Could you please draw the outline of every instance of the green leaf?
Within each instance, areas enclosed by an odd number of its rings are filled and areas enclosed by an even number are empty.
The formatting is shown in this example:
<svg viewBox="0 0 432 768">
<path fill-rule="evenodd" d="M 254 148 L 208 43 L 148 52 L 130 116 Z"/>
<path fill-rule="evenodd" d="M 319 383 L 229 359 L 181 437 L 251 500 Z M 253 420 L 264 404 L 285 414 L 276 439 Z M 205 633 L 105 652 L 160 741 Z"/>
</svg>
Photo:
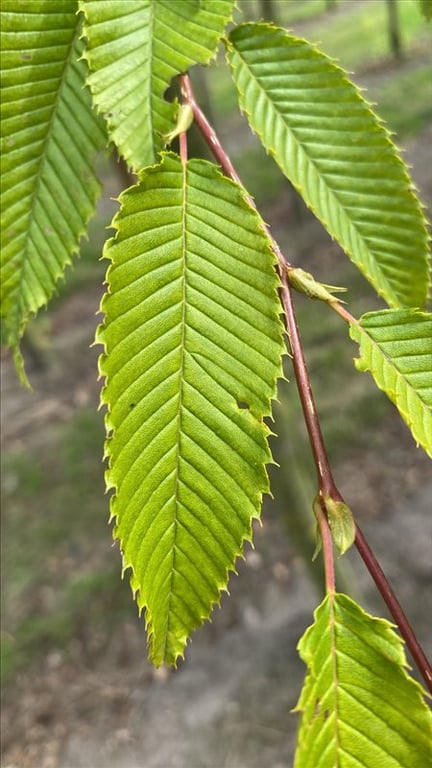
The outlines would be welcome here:
<svg viewBox="0 0 432 768">
<path fill-rule="evenodd" d="M 354 362 L 359 371 L 370 371 L 378 387 L 384 391 L 396 406 L 410 429 L 416 441 L 432 456 L 432 314 L 411 310 L 384 310 L 365 314 L 358 323 L 350 324 L 350 335 L 360 346 L 360 358 Z"/>
<path fill-rule="evenodd" d="M 354 543 L 356 532 L 355 522 L 350 508 L 342 501 L 336 500 L 329 496 L 317 496 L 313 504 L 313 511 L 318 521 L 319 510 L 323 504 L 333 541 L 342 556 Z M 322 544 L 319 526 L 318 525 L 316 535 L 316 548 L 312 559 L 314 560 L 321 549 Z"/>
<path fill-rule="evenodd" d="M 187 131 L 192 124 L 194 119 L 192 106 L 189 104 L 181 104 L 178 111 L 176 124 L 172 131 L 165 135 L 164 139 L 168 145 L 171 144 L 174 139 Z"/>
<path fill-rule="evenodd" d="M 106 317 L 97 338 L 106 347 L 99 366 L 106 379 L 101 401 L 107 405 L 108 457 L 107 486 L 115 488 L 111 512 L 116 521 L 115 536 L 120 539 L 125 569 L 132 568 L 131 583 L 141 609 L 145 607 L 151 658 L 157 664 L 175 664 L 193 630 L 209 616 L 213 604 L 218 602 L 245 539 L 251 538 L 251 520 L 259 515 L 262 493 L 269 491 L 265 464 L 271 461 L 263 416 L 268 416 L 280 367 L 282 332 L 274 259 L 256 213 L 249 207 L 239 186 L 222 176 L 212 163 L 190 160 L 184 168 L 178 156 L 167 153 L 160 164 L 141 172 L 139 184 L 121 195 L 121 209 L 113 222 L 118 232 L 105 251 L 112 262 L 107 274 L 108 289 L 101 305 Z"/>
<path fill-rule="evenodd" d="M 2 7 L 2 142 L 3 160 L 2 183 L 2 312 L 6 341 L 14 350 L 18 368 L 24 378 L 19 348 L 19 341 L 30 315 L 48 302 L 73 253 L 77 251 L 80 239 L 94 210 L 99 188 L 94 169 L 96 153 L 106 142 L 100 121 L 92 114 L 89 92 L 85 87 L 86 63 L 77 60 L 81 56 L 80 25 L 75 0 L 22 0 L 17 8 L 16 0 L 4 0 Z"/>
<path fill-rule="evenodd" d="M 157 153 L 164 145 L 164 137 L 175 127 L 176 106 L 163 98 L 174 76 L 185 71 L 194 64 L 207 64 L 215 54 L 219 40 L 231 18 L 234 4 L 233 0 L 183 0 L 176 2 L 169 0 L 111 0 L 105 3 L 98 0 L 81 0 L 80 5 L 86 16 L 85 32 L 88 42 L 86 55 L 91 73 L 88 79 L 95 103 L 107 121 L 111 137 L 130 166 L 136 170 L 155 162 Z"/>
<path fill-rule="evenodd" d="M 350 598 L 342 594 L 329 594 L 314 613 L 315 623 L 306 630 L 298 645 L 299 654 L 309 669 L 296 710 L 302 712 L 295 762 L 295 768 L 385 768 L 426 768 L 431 766 L 432 714 L 424 702 L 422 687 L 407 675 L 403 644 L 389 622 L 369 616 Z"/>
<path fill-rule="evenodd" d="M 330 304 L 335 303 L 343 303 L 340 298 L 334 296 L 333 294 L 338 293 L 345 292 L 347 288 L 324 284 L 317 281 L 312 274 L 300 268 L 289 268 L 288 273 L 289 280 L 294 289 L 310 298 L 320 300 Z"/>
<path fill-rule="evenodd" d="M 263 144 L 332 236 L 336 239 L 378 292 L 390 305 L 422 307 L 427 297 L 428 281 L 428 238 L 423 214 L 404 165 L 390 139 L 389 134 L 356 88 L 336 64 L 306 41 L 291 36 L 283 30 L 266 24 L 247 24 L 236 27 L 230 34 L 228 56 L 242 109 L 247 115 L 251 127 L 260 137 Z"/>
</svg>

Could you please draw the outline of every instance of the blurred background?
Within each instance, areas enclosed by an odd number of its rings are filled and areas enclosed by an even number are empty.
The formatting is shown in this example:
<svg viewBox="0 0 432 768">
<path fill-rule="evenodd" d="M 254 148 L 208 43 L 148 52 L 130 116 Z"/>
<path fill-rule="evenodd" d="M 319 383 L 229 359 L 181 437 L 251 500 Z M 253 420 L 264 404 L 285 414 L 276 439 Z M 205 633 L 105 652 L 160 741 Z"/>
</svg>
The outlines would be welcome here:
<svg viewBox="0 0 432 768">
<path fill-rule="evenodd" d="M 154 670 L 147 662 L 143 621 L 138 619 L 128 583 L 120 578 L 121 563 L 117 544 L 112 543 L 102 468 L 103 414 L 98 410 L 97 349 L 92 345 L 106 264 L 99 259 L 110 221 L 117 207 L 113 200 L 125 185 L 125 172 L 112 158 L 99 161 L 105 191 L 81 254 L 48 311 L 36 317 L 24 339 L 27 370 L 35 392 L 20 388 L 7 353 L 2 356 L 2 571 L 3 583 L 1 643 L 3 715 L 2 746 L 4 768 L 283 768 L 291 764 L 298 717 L 291 713 L 300 692 L 304 669 L 294 649 L 322 595 L 322 561 L 310 562 L 314 547 L 311 504 L 315 491 L 314 476 L 294 382 L 281 384 L 272 447 L 280 467 L 270 472 L 274 499 L 265 501 L 261 526 L 256 526 L 255 547 L 247 550 L 213 620 L 197 632 L 178 671 Z M 383 564 L 427 652 L 432 650 L 429 621 L 432 611 L 430 559 L 432 483 L 429 461 L 415 444 L 393 408 L 367 375 L 355 373 L 352 358 L 357 354 L 342 321 L 324 305 L 297 298 L 298 315 L 317 403 L 337 482 Z M 417 0 L 238 0 L 237 20 L 269 18 L 314 42 L 348 69 L 395 133 L 425 204 L 432 202 L 432 25 L 422 20 Z M 309 270 L 325 282 L 348 287 L 349 310 L 355 315 L 382 306 L 372 290 L 324 231 L 260 147 L 237 108 L 235 92 L 222 56 L 207 72 L 193 72 L 196 90 L 236 167 L 289 260 Z M 340 560 L 339 589 L 348 591 L 368 609 L 386 617 L 386 611 L 355 551 Z M 206 152 L 195 136 L 196 153 Z M 292 379 L 289 358 L 285 373 Z"/>
</svg>

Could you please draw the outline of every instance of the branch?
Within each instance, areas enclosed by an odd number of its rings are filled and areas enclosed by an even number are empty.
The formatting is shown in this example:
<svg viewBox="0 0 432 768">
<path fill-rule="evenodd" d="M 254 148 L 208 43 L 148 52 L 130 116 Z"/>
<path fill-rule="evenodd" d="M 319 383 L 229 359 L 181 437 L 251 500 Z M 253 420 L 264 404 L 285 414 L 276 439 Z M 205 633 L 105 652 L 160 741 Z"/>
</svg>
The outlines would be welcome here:
<svg viewBox="0 0 432 768">
<path fill-rule="evenodd" d="M 432 694 L 432 668 L 400 604 L 379 563 L 375 557 L 365 537 L 358 525 L 356 523 L 356 535 L 355 542 L 357 549 L 397 625 L 426 684 Z"/>
<path fill-rule="evenodd" d="M 290 345 L 293 357 L 293 364 L 297 385 L 313 455 L 318 478 L 319 491 L 322 496 L 329 496 L 341 501 L 342 499 L 336 488 L 333 478 L 316 409 L 309 376 L 304 355 L 292 298 L 290 285 L 287 276 L 287 272 L 284 262 L 280 267 L 280 273 L 282 284 L 282 302 L 286 317 Z"/>
<path fill-rule="evenodd" d="M 282 284 L 281 295 L 285 313 L 295 376 L 316 468 L 319 488 L 318 497 L 321 514 L 317 515 L 323 542 L 327 591 L 334 591 L 334 570 L 332 546 L 328 546 L 329 529 L 324 500 L 326 496 L 336 501 L 345 502 L 334 482 L 314 401 L 312 390 L 299 332 L 287 273 L 293 267 L 285 258 L 278 244 L 273 238 L 267 225 L 262 221 L 262 226 L 270 241 L 277 260 Z M 362 558 L 399 629 L 428 688 L 432 692 L 432 668 L 398 600 L 364 536 L 356 524 L 355 544 Z M 241 185 L 251 206 L 257 210 L 254 200 L 247 192 L 229 157 L 223 148 L 215 132 L 195 100 L 188 74 L 181 74 L 179 78 L 181 92 L 185 103 L 191 106 L 196 123 L 211 151 L 227 176 Z M 348 323 L 359 322 L 336 300 L 329 305 Z"/>
</svg>

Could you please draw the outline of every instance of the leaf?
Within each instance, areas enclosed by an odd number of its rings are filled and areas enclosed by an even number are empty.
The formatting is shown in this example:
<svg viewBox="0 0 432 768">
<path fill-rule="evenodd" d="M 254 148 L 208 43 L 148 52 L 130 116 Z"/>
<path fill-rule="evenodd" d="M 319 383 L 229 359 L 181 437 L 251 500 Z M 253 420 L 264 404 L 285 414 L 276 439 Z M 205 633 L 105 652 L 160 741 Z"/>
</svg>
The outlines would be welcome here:
<svg viewBox="0 0 432 768">
<path fill-rule="evenodd" d="M 101 124 L 91 112 L 90 94 L 84 86 L 86 66 L 79 58 L 82 48 L 79 38 L 80 26 L 75 0 L 22 0 L 18 11 L 16 1 L 4 0 L 2 7 L 2 73 L 3 91 L 2 106 L 3 190 L 2 235 L 2 312 L 6 341 L 14 350 L 18 369 L 25 378 L 19 348 L 19 341 L 30 315 L 48 302 L 73 253 L 77 251 L 80 238 L 94 209 L 100 186 L 95 176 L 94 165 L 97 150 L 104 145 L 105 139 Z"/>
<path fill-rule="evenodd" d="M 246 24 L 236 27 L 230 34 L 228 57 L 239 96 L 240 105 L 263 144 L 331 235 L 336 239 L 382 297 L 392 306 L 423 306 L 427 296 L 428 284 L 428 240 L 424 217 L 406 169 L 380 120 L 376 117 L 357 89 L 336 64 L 306 41 L 293 37 L 281 29 L 265 24 Z"/>
<path fill-rule="evenodd" d="M 345 292 L 347 288 L 343 287 L 329 285 L 318 282 L 311 273 L 299 268 L 288 268 L 288 278 L 293 288 L 299 292 L 304 294 L 310 298 L 320 300 L 330 304 L 335 303 L 345 303 L 332 294 Z"/>
<path fill-rule="evenodd" d="M 416 441 L 432 456 L 432 314 L 412 310 L 384 310 L 365 314 L 358 323 L 350 325 L 350 335 L 360 346 L 360 358 L 354 362 L 358 370 L 365 371 L 369 370 L 379 388 L 383 390 L 396 406 L 410 429 Z"/>
<path fill-rule="evenodd" d="M 244 539 L 251 539 L 251 519 L 259 516 L 262 493 L 269 491 L 265 464 L 271 461 L 263 416 L 268 416 L 280 367 L 282 337 L 274 260 L 256 213 L 246 203 L 241 188 L 221 175 L 212 163 L 190 160 L 184 169 L 178 156 L 168 152 L 160 164 L 141 172 L 139 184 L 121 195 L 121 209 L 113 222 L 118 232 L 105 251 L 112 264 L 108 271 L 108 289 L 101 305 L 106 317 L 97 338 L 106 347 L 99 366 L 106 379 L 101 401 L 107 405 L 108 457 L 107 485 L 115 489 L 111 510 L 116 522 L 115 535 L 120 541 L 125 569 L 132 568 L 131 584 L 141 610 L 145 607 L 151 658 L 156 663 L 176 664 L 192 631 L 208 617 L 213 604 L 218 603 Z"/>
<path fill-rule="evenodd" d="M 172 131 L 165 135 L 164 139 L 167 144 L 171 144 L 174 139 L 187 131 L 192 124 L 194 119 L 192 106 L 189 104 L 181 104 L 178 111 L 176 124 Z"/>
<path fill-rule="evenodd" d="M 219 40 L 232 16 L 234 0 L 184 0 L 174 3 L 170 0 L 112 0 L 102 3 L 98 0 L 81 0 L 80 7 L 85 13 L 86 21 L 84 29 L 88 42 L 86 55 L 91 73 L 88 79 L 95 103 L 107 121 L 111 137 L 130 166 L 136 170 L 155 162 L 157 153 L 164 145 L 164 135 L 169 134 L 175 125 L 176 106 L 163 98 L 174 76 L 185 71 L 194 64 L 207 64 L 215 54 Z"/>
<path fill-rule="evenodd" d="M 334 544 L 342 556 L 353 544 L 355 539 L 356 531 L 355 522 L 350 508 L 342 501 L 336 500 L 329 496 L 317 496 L 313 504 L 313 509 L 317 522 L 319 518 L 319 511 L 322 503 L 330 529 Z M 312 559 L 314 560 L 321 549 L 322 544 L 320 530 L 318 525 L 316 535 L 316 548 Z"/>
<path fill-rule="evenodd" d="M 294 768 L 378 768 L 425 768 L 431 764 L 432 716 L 423 699 L 421 686 L 406 674 L 406 660 L 402 641 L 387 621 L 369 616 L 352 600 L 344 594 L 329 594 L 314 613 L 315 623 L 306 630 L 298 645 L 300 656 L 309 668 L 296 710 L 302 713 Z"/>
</svg>

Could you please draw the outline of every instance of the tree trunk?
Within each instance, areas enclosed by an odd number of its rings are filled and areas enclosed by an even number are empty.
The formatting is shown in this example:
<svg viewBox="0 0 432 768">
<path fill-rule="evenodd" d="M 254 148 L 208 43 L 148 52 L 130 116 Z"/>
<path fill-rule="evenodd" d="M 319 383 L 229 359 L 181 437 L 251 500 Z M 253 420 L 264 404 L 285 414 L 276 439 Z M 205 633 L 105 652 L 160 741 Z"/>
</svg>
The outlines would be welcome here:
<svg viewBox="0 0 432 768">
<path fill-rule="evenodd" d="M 390 49 L 392 56 L 398 60 L 403 60 L 403 54 L 401 38 L 399 13 L 398 6 L 398 0 L 387 0 L 388 22 L 388 33 Z"/>
<path fill-rule="evenodd" d="M 276 9 L 276 4 L 274 0 L 260 0 L 259 6 L 261 18 L 266 21 L 272 21 L 276 24 L 278 23 L 277 16 L 278 18 L 278 13 Z"/>
</svg>

